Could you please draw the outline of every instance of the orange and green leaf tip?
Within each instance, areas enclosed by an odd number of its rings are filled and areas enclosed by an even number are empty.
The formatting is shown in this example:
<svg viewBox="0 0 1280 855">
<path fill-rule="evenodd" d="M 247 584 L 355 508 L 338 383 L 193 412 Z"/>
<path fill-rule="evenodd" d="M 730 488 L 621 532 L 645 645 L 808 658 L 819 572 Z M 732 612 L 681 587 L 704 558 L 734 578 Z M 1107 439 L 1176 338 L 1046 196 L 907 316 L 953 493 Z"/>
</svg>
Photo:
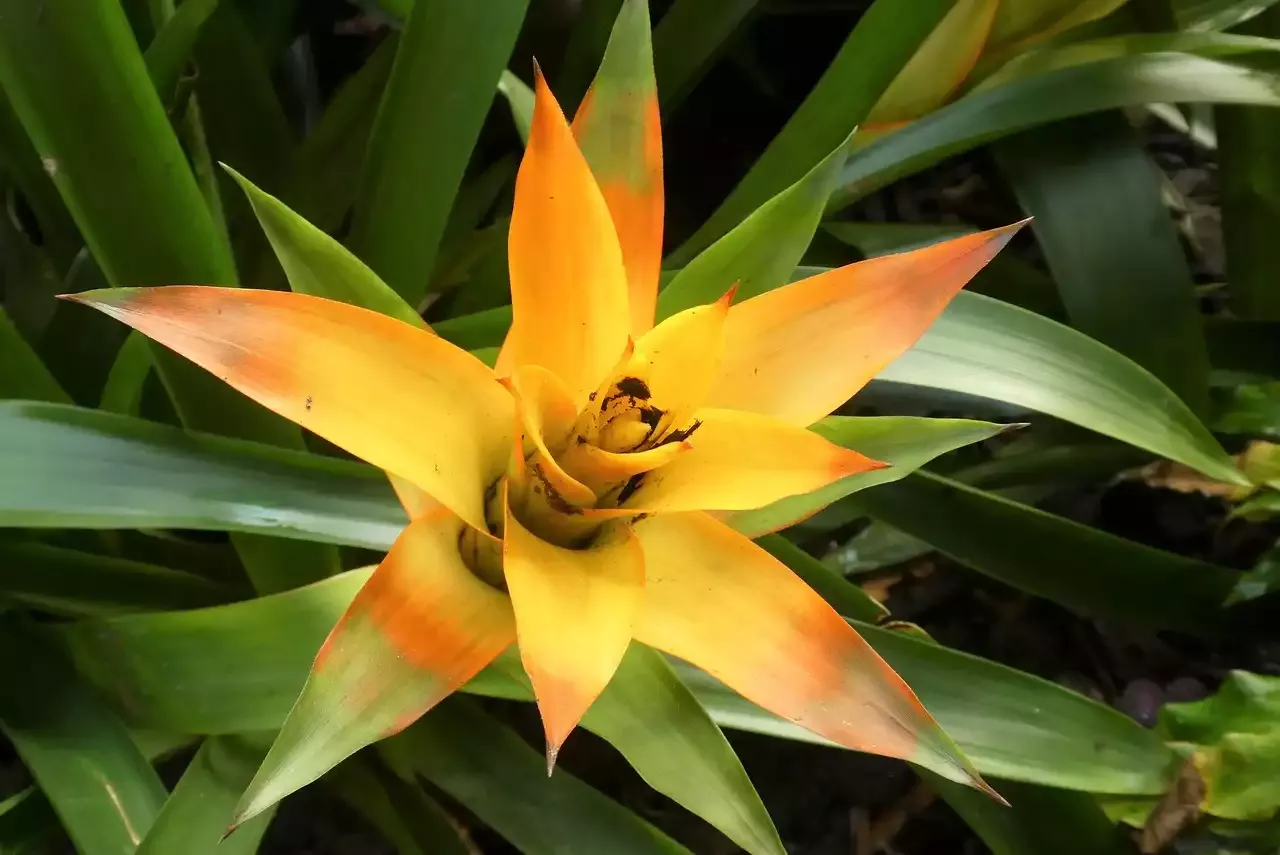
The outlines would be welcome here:
<svg viewBox="0 0 1280 855">
<path fill-rule="evenodd" d="M 596 165 L 585 157 L 546 84 L 539 76 L 535 117 L 517 187 L 510 251 L 514 320 L 496 370 L 421 328 L 353 306 L 299 294 L 188 286 L 91 292 L 71 297 L 117 318 L 211 371 L 247 396 L 388 472 L 412 521 L 321 648 L 303 691 L 237 812 L 238 823 L 311 781 L 350 754 L 412 722 L 516 642 L 545 724 L 549 763 L 613 674 L 629 643 L 643 643 L 690 661 L 760 705 L 843 746 L 910 760 L 957 781 L 986 786 L 911 691 L 835 611 L 776 559 L 715 519 L 714 512 L 756 508 L 882 465 L 805 429 L 837 408 L 923 334 L 953 296 L 1010 239 L 1018 224 L 834 270 L 733 305 L 733 294 L 654 324 L 652 299 L 637 294 L 628 251 L 618 248 L 623 216 L 601 191 L 595 172 L 647 175 L 651 162 Z M 598 79 L 590 109 L 627 116 L 626 106 L 611 103 L 616 81 Z M 627 0 L 615 39 L 635 39 L 641 0 Z M 618 91 L 650 91 L 633 80 Z M 645 323 L 633 324 L 637 300 Z"/>
</svg>

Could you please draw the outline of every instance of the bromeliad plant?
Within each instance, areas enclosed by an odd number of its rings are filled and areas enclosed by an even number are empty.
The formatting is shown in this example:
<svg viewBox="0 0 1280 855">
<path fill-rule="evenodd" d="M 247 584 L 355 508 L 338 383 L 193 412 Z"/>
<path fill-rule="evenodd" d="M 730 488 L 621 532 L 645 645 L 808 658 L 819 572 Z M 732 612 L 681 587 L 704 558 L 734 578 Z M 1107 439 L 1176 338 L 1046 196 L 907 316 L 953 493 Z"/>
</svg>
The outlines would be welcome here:
<svg viewBox="0 0 1280 855">
<path fill-rule="evenodd" d="M 843 746 L 909 760 L 950 779 L 991 791 L 902 680 L 833 609 L 780 562 L 730 526 L 730 517 L 883 465 L 805 429 L 838 408 L 921 335 L 956 293 L 1012 237 L 1016 225 L 833 270 L 735 304 L 734 293 L 655 322 L 663 221 L 661 141 L 644 3 L 627 3 L 601 73 L 571 126 L 539 73 L 530 137 L 519 172 L 508 243 L 514 320 L 494 368 L 433 334 L 385 285 L 375 290 L 388 315 L 309 294 L 191 286 L 96 291 L 73 295 L 194 361 L 262 405 L 388 472 L 411 521 L 321 648 L 302 693 L 236 812 L 240 823 L 319 776 L 362 747 L 402 729 L 473 677 L 511 644 L 517 645 L 545 726 L 548 770 L 565 740 L 609 682 L 629 645 L 637 641 L 695 664 L 762 706 Z M 352 273 L 336 268 L 310 271 L 315 280 Z"/>
</svg>

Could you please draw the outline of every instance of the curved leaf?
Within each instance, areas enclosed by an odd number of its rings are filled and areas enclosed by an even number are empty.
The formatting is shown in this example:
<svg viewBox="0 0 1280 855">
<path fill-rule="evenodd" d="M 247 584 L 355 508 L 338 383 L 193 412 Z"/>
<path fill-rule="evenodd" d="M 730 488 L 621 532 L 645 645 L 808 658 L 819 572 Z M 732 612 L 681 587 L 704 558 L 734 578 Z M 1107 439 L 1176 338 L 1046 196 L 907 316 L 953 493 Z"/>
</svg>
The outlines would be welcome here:
<svg viewBox="0 0 1280 855">
<path fill-rule="evenodd" d="M 84 621 L 59 630 L 81 672 L 140 724 L 187 733 L 227 733 L 277 728 L 288 711 L 327 632 L 369 575 L 367 571 L 354 571 L 298 590 L 215 609 Z M 904 678 L 982 772 L 1001 777 L 1098 792 L 1149 794 L 1163 792 L 1164 770 L 1174 756 L 1154 735 L 1119 713 L 1068 690 L 995 663 L 862 623 L 857 629 Z M 676 668 L 719 725 L 809 741 L 819 738 L 754 706 L 690 667 Z M 468 685 L 466 691 L 529 701 L 531 694 L 508 674 L 520 667 L 514 655 L 505 655 Z"/>
<path fill-rule="evenodd" d="M 1109 58 L 1027 76 L 969 94 L 947 106 L 853 153 L 842 172 L 841 187 L 834 192 L 827 212 L 839 210 L 898 179 L 924 169 L 949 156 L 1033 126 L 1098 111 L 1153 102 L 1205 102 L 1280 105 L 1280 78 L 1240 64 L 1185 54 L 1163 52 Z"/>
</svg>

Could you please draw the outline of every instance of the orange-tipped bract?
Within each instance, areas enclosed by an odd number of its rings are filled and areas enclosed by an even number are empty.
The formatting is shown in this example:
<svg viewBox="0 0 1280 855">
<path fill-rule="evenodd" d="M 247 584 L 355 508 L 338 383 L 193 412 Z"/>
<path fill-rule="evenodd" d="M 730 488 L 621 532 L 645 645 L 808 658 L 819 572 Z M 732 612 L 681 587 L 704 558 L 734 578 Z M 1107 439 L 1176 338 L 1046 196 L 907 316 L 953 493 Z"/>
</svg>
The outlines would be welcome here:
<svg viewBox="0 0 1280 855">
<path fill-rule="evenodd" d="M 255 400 L 391 474 L 412 522 L 334 629 L 279 737 L 236 813 L 239 822 L 320 775 L 349 754 L 413 721 L 516 642 L 545 724 L 549 762 L 607 684 L 632 639 L 689 660 L 760 705 L 844 746 L 912 760 L 956 781 L 984 785 L 907 686 L 833 609 L 780 562 L 712 517 L 714 512 L 756 508 L 882 465 L 805 428 L 833 411 L 920 336 L 955 294 L 1010 238 L 1016 225 L 834 270 L 732 305 L 733 295 L 653 323 L 661 233 L 661 157 L 644 0 L 626 0 L 603 67 L 572 130 L 540 74 L 529 144 L 519 175 L 509 246 L 514 320 L 495 371 L 430 332 L 363 309 L 300 294 L 196 286 L 95 292 L 76 296 L 189 358 Z"/>
</svg>

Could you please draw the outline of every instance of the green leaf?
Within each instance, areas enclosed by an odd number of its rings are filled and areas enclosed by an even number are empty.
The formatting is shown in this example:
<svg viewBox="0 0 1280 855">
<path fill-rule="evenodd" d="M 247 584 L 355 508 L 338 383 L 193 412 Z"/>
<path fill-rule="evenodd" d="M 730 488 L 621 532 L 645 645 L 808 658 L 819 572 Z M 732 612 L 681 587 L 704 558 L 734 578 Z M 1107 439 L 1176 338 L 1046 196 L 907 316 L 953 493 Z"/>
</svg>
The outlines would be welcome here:
<svg viewBox="0 0 1280 855">
<path fill-rule="evenodd" d="M 347 760 L 325 776 L 324 783 L 361 814 L 402 855 L 474 855 L 442 807 L 415 781 L 404 781 L 392 774 L 372 751 L 366 751 Z"/>
<path fill-rule="evenodd" d="M 1173 222 L 1163 200 L 1161 178 L 1124 115 L 1110 111 L 1030 130 L 1002 141 L 995 149 L 996 156 L 1034 230 L 1073 327 L 1122 353 L 1152 372 L 1197 413 L 1205 412 L 1208 405 L 1208 359 L 1192 277 Z"/>
<path fill-rule="evenodd" d="M 649 785 L 704 819 L 752 855 L 786 855 L 778 833 L 732 748 L 705 710 L 661 655 L 639 643 L 632 643 L 607 688 L 589 710 L 582 724 L 616 747 Z"/>
<path fill-rule="evenodd" d="M 40 637 L 35 627 L 10 619 L 0 625 L 0 726 L 54 808 L 80 855 L 131 855 L 156 818 L 165 799 L 165 788 L 118 719 L 83 685 L 61 656 Z"/>
<path fill-rule="evenodd" d="M 1230 483 L 1244 484 L 1245 480 L 1211 434 L 1183 402 L 1144 369 L 1104 345 L 1076 331 L 1028 311 L 983 296 L 962 292 L 918 343 L 881 373 L 879 379 L 979 396 L 1026 407 L 1180 462 L 1209 476 Z"/>
<path fill-rule="evenodd" d="M 752 537 L 781 528 L 808 517 L 844 497 L 872 486 L 898 480 L 937 457 L 961 447 L 988 439 L 1004 430 L 1008 426 L 967 420 L 900 417 L 854 417 L 832 416 L 817 423 L 812 429 L 836 444 L 854 449 L 867 456 L 890 464 L 888 468 L 851 475 L 814 492 L 784 499 L 759 509 L 735 513 L 729 522 L 735 529 Z"/>
<path fill-rule="evenodd" d="M 370 572 L 352 571 L 306 588 L 212 609 L 83 621 L 58 629 L 82 675 L 124 709 L 136 725 L 186 733 L 233 733 L 277 728 L 291 707 L 322 641 Z M 1163 792 L 1165 770 L 1174 756 L 1153 734 L 1123 715 L 1064 688 L 992 662 L 864 624 L 857 628 L 904 678 L 984 774 L 1068 788 L 1110 793 L 1155 794 Z M 677 665 L 677 671 L 719 725 L 818 743 L 820 738 L 753 705 L 695 669 Z M 529 693 L 502 671 L 520 668 L 514 657 L 499 657 L 499 662 L 473 680 L 465 690 L 527 701 Z"/>
<path fill-rule="evenodd" d="M 195 434 L 123 416 L 65 406 L 24 402 L 0 402 L 0 467 L 6 474 L 0 489 L 0 526 L 43 528 L 180 528 L 255 532 L 386 550 L 407 521 L 383 474 L 373 467 L 224 438 Z"/>
<path fill-rule="evenodd" d="M 418 0 L 409 15 L 368 146 L 349 245 L 376 273 L 412 305 L 419 303 L 429 282 L 453 201 L 522 23 L 528 0 L 495 0 L 485 3 L 458 3 L 453 0 Z M 424 141 L 430 141 L 430 156 L 424 156 Z"/>
<path fill-rule="evenodd" d="M 669 113 L 677 107 L 694 87 L 758 4 L 760 0 L 675 0 L 662 16 L 653 32 L 654 65 L 662 111 Z"/>
<path fill-rule="evenodd" d="M 190 762 L 149 832 L 137 849 L 137 855 L 169 855 L 180 852 L 184 855 L 248 855 L 255 853 L 271 819 L 272 812 L 263 814 L 241 826 L 224 842 L 220 842 L 227 829 L 235 803 L 265 754 L 265 748 L 232 736 L 220 736 L 206 739 Z"/>
<path fill-rule="evenodd" d="M 1174 0 L 1173 5 L 1176 17 L 1180 27 L 1189 30 L 1223 30 L 1244 22 L 1254 17 L 1274 5 L 1275 0 Z"/>
<path fill-rule="evenodd" d="M 796 182 L 833 151 L 842 146 L 916 50 L 954 4 L 956 0 L 915 0 L 910 14 L 904 14 L 897 0 L 877 0 L 862 16 L 817 84 L 725 201 L 683 246 L 673 253 L 668 266 L 683 266 L 782 190 Z"/>
<path fill-rule="evenodd" d="M 1222 200 L 1223 235 L 1232 312 L 1240 317 L 1262 320 L 1280 320 L 1280 288 L 1274 280 L 1274 271 L 1280 268 L 1280 247 L 1274 239 L 1276 228 L 1280 226 L 1280 167 L 1274 155 L 1280 145 L 1280 117 L 1274 109 L 1240 106 L 1219 106 L 1214 109 L 1214 125 L 1217 134 Z M 1280 37 L 1280 7 L 1272 6 L 1244 25 L 1241 30 L 1254 36 Z"/>
<path fill-rule="evenodd" d="M 771 534 L 758 538 L 758 544 L 790 568 L 836 610 L 842 616 L 874 623 L 888 616 L 888 610 L 860 588 L 782 536 Z"/>
<path fill-rule="evenodd" d="M 928 774 L 927 780 L 983 841 L 994 855 L 1076 855 L 1085 851 L 1097 855 L 1130 855 L 1134 850 L 1121 829 L 1107 818 L 1093 795 L 1006 781 L 992 781 L 993 785 L 1009 803 L 1009 807 L 1000 806 L 972 790 Z"/>
<path fill-rule="evenodd" d="M 244 191 L 284 270 L 293 291 L 348 303 L 381 313 L 418 327 L 426 326 L 416 311 L 362 262 L 335 240 L 291 210 L 280 201 L 261 190 L 233 169 L 224 167 Z"/>
<path fill-rule="evenodd" d="M 1233 670 L 1214 696 L 1198 702 L 1166 705 L 1161 711 L 1159 730 L 1167 739 L 1193 744 L 1204 761 L 1197 768 L 1205 778 L 1208 795 L 1204 809 L 1213 815 L 1230 819 L 1269 819 L 1280 806 L 1280 678 Z"/>
<path fill-rule="evenodd" d="M 1212 102 L 1280 106 L 1280 79 L 1240 63 L 1221 61 L 1183 53 L 1157 52 L 1146 54 L 1111 56 L 1021 77 L 971 93 L 921 119 L 856 151 L 848 160 L 827 212 L 839 210 L 879 189 L 937 163 L 950 156 L 1031 127 L 1092 112 L 1155 102 Z"/>
<path fill-rule="evenodd" d="M 5 367 L 0 373 L 0 398 L 17 398 L 70 404 L 70 398 L 12 322 L 2 306 L 0 306 L 0 364 Z"/>
<path fill-rule="evenodd" d="M 170 103 L 189 60 L 203 25 L 216 8 L 220 0 L 185 0 L 159 30 L 145 52 L 145 60 L 148 72 L 161 99 L 166 104 Z"/>
<path fill-rule="evenodd" d="M 1148 547 L 930 473 L 917 473 L 904 480 L 863 493 L 858 501 L 869 515 L 929 544 L 968 567 L 1022 590 L 1097 616 L 1159 628 L 1175 628 L 1198 632 L 1221 630 L 1224 621 L 1218 609 L 1239 577 L 1235 571 Z"/>
<path fill-rule="evenodd" d="M 775 288 L 789 281 L 812 239 L 828 197 L 845 159 L 845 145 L 840 145 L 796 182 L 769 200 L 681 269 L 659 294 L 657 317 L 661 319 L 693 306 L 712 303 L 736 285 L 738 290 L 734 300 L 744 300 Z"/>
<path fill-rule="evenodd" d="M 113 286 L 186 283 L 235 284 L 235 267 L 152 85 L 122 9 L 117 3 L 50 0 L 35 7 L 19 0 L 0 0 L 0 81 L 95 257 Z M 301 448 L 300 430 L 250 402 L 212 376 L 156 346 L 156 363 L 185 425 L 197 428 Z M 323 547 L 236 537 L 247 571 L 266 589 L 285 587 L 338 569 L 336 551 Z"/>
<path fill-rule="evenodd" d="M 0 539 L 0 595 L 35 609 L 73 616 L 96 616 L 165 609 L 195 608 L 228 601 L 232 592 L 195 574 L 120 558 L 101 556 L 46 544 Z"/>
<path fill-rule="evenodd" d="M 414 725 L 380 745 L 380 753 L 395 772 L 408 781 L 425 780 L 444 791 L 528 855 L 598 855 L 604 851 L 614 855 L 687 855 L 687 851 L 655 828 L 561 769 L 547 777 L 544 757 L 469 700 L 453 696 Z"/>
<path fill-rule="evenodd" d="M 535 97 L 532 88 L 509 70 L 503 70 L 498 83 L 498 91 L 507 101 L 514 124 L 522 142 L 527 143 L 533 114 Z"/>
<path fill-rule="evenodd" d="M 151 349 L 146 337 L 135 331 L 131 331 L 119 349 L 103 386 L 99 404 L 100 409 L 126 415 L 136 415 L 139 409 L 145 383 L 152 369 Z"/>
</svg>

